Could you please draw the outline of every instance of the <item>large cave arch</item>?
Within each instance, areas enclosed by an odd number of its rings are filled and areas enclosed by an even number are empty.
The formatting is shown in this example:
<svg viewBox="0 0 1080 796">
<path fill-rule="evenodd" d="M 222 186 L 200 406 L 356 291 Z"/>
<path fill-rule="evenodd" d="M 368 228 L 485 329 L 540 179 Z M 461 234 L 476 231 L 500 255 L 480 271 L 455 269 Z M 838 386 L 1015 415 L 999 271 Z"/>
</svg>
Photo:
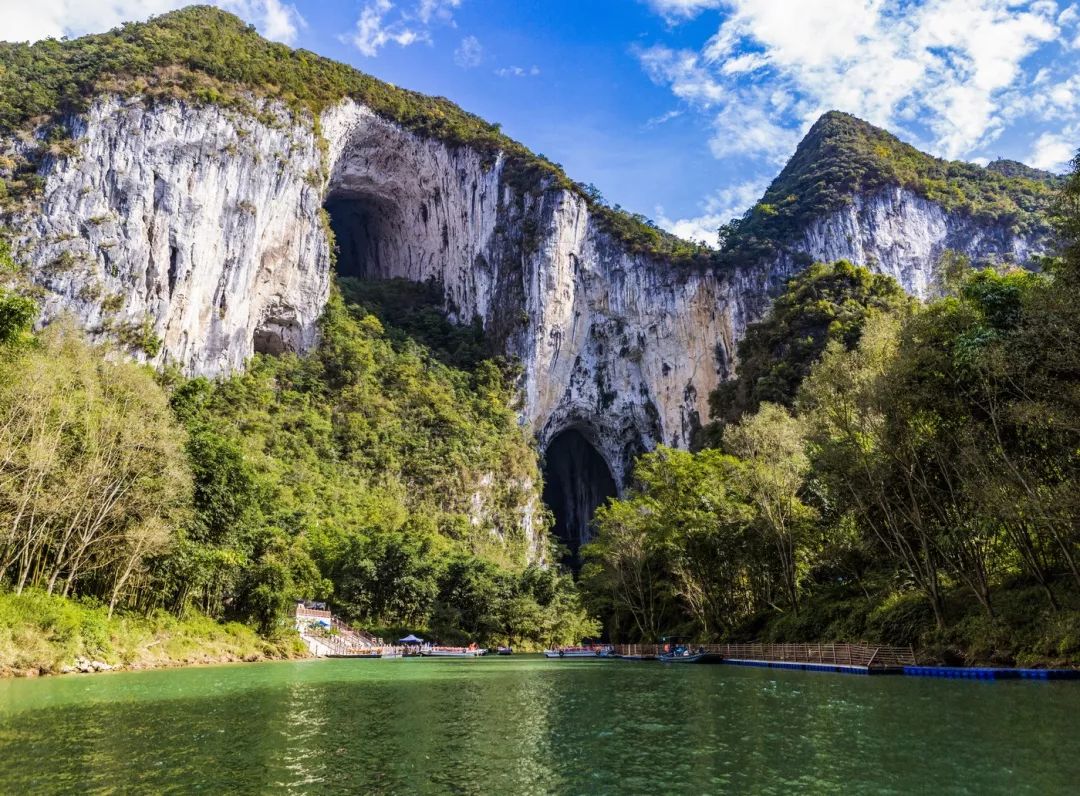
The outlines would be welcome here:
<svg viewBox="0 0 1080 796">
<path fill-rule="evenodd" d="M 356 190 L 340 189 L 329 194 L 324 204 L 336 245 L 336 269 L 339 276 L 366 279 L 384 278 L 394 275 L 391 260 L 400 253 L 395 250 L 401 245 L 394 233 L 401 223 L 400 210 L 395 204 L 376 194 Z"/>
<path fill-rule="evenodd" d="M 580 547 L 592 537 L 591 523 L 596 509 L 608 499 L 618 494 L 617 484 L 605 459 L 579 430 L 568 429 L 556 435 L 547 446 L 544 457 L 544 481 L 543 500 L 554 515 L 554 533 L 568 551 L 564 562 L 576 570 L 580 567 Z"/>
</svg>

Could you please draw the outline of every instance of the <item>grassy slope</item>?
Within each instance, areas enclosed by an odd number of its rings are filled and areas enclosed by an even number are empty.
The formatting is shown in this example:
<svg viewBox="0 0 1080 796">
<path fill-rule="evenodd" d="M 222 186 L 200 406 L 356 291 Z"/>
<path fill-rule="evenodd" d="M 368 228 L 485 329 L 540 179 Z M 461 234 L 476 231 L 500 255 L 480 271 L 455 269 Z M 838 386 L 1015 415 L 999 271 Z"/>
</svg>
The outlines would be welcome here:
<svg viewBox="0 0 1080 796">
<path fill-rule="evenodd" d="M 150 615 L 117 613 L 110 620 L 106 607 L 91 601 L 77 601 L 29 589 L 20 595 L 8 591 L 0 592 L 0 674 L 56 673 L 79 657 L 135 668 L 161 667 L 186 664 L 301 657 L 307 653 L 296 635 L 286 634 L 275 640 L 264 639 L 248 626 L 238 623 L 222 624 L 193 611 L 184 620 L 162 611 Z"/>
</svg>

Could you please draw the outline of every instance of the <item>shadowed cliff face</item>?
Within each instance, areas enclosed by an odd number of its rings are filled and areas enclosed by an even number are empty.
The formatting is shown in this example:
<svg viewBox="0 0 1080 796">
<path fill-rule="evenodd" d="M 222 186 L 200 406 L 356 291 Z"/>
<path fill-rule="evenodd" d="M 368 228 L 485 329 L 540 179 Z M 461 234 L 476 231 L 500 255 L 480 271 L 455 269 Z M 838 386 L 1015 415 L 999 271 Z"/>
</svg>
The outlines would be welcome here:
<svg viewBox="0 0 1080 796">
<path fill-rule="evenodd" d="M 336 270 L 340 276 L 370 279 L 379 277 L 380 243 L 382 236 L 380 225 L 392 210 L 377 202 L 365 200 L 362 196 L 332 196 L 325 202 L 325 209 L 329 214 L 336 247 Z"/>
<path fill-rule="evenodd" d="M 545 455 L 543 500 L 552 512 L 555 520 L 553 531 L 562 544 L 569 550 L 566 562 L 576 571 L 580 566 L 579 548 L 593 536 L 590 524 L 596 509 L 608 499 L 617 495 L 617 488 L 609 468 L 603 458 L 579 431 L 571 429 L 558 434 L 548 447 Z"/>
</svg>

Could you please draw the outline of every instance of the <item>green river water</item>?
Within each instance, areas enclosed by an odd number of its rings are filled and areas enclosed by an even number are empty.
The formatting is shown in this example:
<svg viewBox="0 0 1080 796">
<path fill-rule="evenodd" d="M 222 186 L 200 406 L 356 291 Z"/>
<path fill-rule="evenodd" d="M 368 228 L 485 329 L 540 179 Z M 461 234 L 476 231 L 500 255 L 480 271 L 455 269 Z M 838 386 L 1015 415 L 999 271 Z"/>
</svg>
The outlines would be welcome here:
<svg viewBox="0 0 1080 796">
<path fill-rule="evenodd" d="M 1060 794 L 1080 792 L 1080 683 L 978 682 L 839 675 L 742 668 L 610 661 L 552 661 L 524 656 L 475 660 L 315 660 L 0 682 L 0 793 L 170 793 L 793 793 Z"/>
</svg>

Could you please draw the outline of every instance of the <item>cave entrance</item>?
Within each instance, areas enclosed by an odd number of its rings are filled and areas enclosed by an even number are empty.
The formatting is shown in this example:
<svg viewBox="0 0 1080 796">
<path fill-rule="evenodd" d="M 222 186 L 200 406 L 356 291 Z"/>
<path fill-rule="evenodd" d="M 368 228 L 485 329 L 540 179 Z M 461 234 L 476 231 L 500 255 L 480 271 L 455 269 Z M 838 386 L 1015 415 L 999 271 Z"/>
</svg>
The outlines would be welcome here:
<svg viewBox="0 0 1080 796">
<path fill-rule="evenodd" d="M 544 459 L 544 481 L 543 500 L 554 515 L 554 533 L 568 550 L 564 562 L 576 572 L 580 567 L 580 547 L 592 537 L 591 522 L 596 509 L 610 497 L 618 496 L 616 483 L 606 462 L 589 441 L 578 430 L 570 429 L 556 435 L 547 448 Z"/>
<path fill-rule="evenodd" d="M 339 276 L 363 279 L 377 279 L 386 277 L 389 233 L 395 214 L 391 205 L 376 196 L 351 193 L 331 193 L 324 204 L 334 236 L 337 252 L 336 270 Z"/>
</svg>

